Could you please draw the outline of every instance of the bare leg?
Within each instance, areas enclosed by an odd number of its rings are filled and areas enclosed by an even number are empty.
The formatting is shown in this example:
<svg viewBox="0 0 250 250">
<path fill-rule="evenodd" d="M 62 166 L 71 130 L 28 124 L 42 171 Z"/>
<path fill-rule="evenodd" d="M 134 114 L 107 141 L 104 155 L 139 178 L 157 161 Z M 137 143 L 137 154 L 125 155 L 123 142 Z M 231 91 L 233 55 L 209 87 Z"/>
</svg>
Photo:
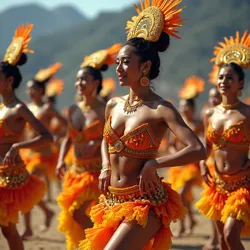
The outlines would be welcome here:
<svg viewBox="0 0 250 250">
<path fill-rule="evenodd" d="M 229 250 L 225 241 L 224 234 L 224 224 L 222 222 L 218 221 L 216 221 L 215 224 L 216 224 L 216 228 L 219 242 L 220 248 L 220 250 Z"/>
<path fill-rule="evenodd" d="M 161 221 L 152 210 L 151 210 L 148 217 L 148 221 L 146 226 L 147 227 L 143 228 L 135 222 L 123 222 L 118 228 L 104 249 L 105 250 L 141 250 L 160 229 L 162 225 Z"/>
<path fill-rule="evenodd" d="M 15 224 L 9 224 L 9 226 L 5 227 L 1 226 L 1 229 L 3 234 L 7 241 L 9 246 L 9 250 L 24 250 L 24 248 L 22 240 L 20 236 L 17 231 L 16 226 Z"/>
<path fill-rule="evenodd" d="M 220 248 L 218 248 L 219 240 L 218 242 L 218 237 L 216 229 L 216 226 L 214 221 L 211 221 L 212 225 L 212 233 L 209 238 L 207 242 L 202 249 L 203 250 L 215 250 Z"/>
<path fill-rule="evenodd" d="M 93 226 L 93 224 L 89 217 L 85 215 L 85 212 L 88 207 L 92 201 L 86 201 L 79 209 L 75 210 L 73 214 L 73 218 L 81 227 L 84 230 L 88 228 L 92 228 Z"/>
<path fill-rule="evenodd" d="M 45 216 L 45 221 L 44 226 L 43 224 L 40 228 L 40 230 L 43 232 L 47 231 L 49 228 L 51 224 L 51 222 L 54 216 L 54 212 L 45 205 L 44 201 L 40 201 L 38 205 L 43 211 L 44 212 L 46 217 Z"/>
<path fill-rule="evenodd" d="M 45 176 L 45 180 L 47 185 L 47 202 L 52 202 L 52 193 L 51 186 L 51 182 L 47 176 Z"/>
<path fill-rule="evenodd" d="M 244 222 L 234 219 L 236 218 L 230 217 L 229 217 L 226 222 L 224 226 L 224 237 L 229 250 L 244 250 L 244 247 L 241 242 L 240 235 L 242 230 L 244 226 Z"/>
</svg>

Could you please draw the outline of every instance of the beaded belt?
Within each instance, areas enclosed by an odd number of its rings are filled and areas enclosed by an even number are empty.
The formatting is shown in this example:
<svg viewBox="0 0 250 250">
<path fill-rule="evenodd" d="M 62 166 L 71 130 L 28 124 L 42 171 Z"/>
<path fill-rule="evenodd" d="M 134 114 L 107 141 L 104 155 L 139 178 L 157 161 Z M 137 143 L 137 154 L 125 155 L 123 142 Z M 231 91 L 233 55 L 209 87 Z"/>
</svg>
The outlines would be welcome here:
<svg viewBox="0 0 250 250">
<path fill-rule="evenodd" d="M 216 172 L 214 174 L 214 181 L 216 185 L 216 190 L 222 193 L 226 193 L 233 192 L 240 188 L 245 187 L 250 187 L 250 169 L 248 169 L 243 171 L 242 171 L 231 176 L 229 175 L 223 175 Z"/>
<path fill-rule="evenodd" d="M 80 159 L 74 158 L 72 167 L 70 169 L 71 173 L 78 174 L 80 174 L 84 172 L 95 171 L 100 171 L 102 167 L 101 163 L 102 161 L 101 157 L 97 157 L 86 159 Z"/>
<path fill-rule="evenodd" d="M 12 167 L 0 166 L 0 188 L 17 188 L 23 186 L 28 180 L 30 175 L 29 174 L 25 167 L 24 163 L 22 162 L 18 163 Z"/>
<path fill-rule="evenodd" d="M 106 205 L 111 206 L 122 203 L 126 202 L 145 201 L 149 201 L 153 205 L 160 205 L 166 202 L 168 197 L 168 196 L 163 185 L 159 188 L 156 190 L 156 194 L 150 197 L 146 195 L 141 196 L 139 191 L 139 187 L 138 185 L 126 188 L 116 188 L 109 186 L 109 191 L 105 196 L 105 201 Z"/>
</svg>

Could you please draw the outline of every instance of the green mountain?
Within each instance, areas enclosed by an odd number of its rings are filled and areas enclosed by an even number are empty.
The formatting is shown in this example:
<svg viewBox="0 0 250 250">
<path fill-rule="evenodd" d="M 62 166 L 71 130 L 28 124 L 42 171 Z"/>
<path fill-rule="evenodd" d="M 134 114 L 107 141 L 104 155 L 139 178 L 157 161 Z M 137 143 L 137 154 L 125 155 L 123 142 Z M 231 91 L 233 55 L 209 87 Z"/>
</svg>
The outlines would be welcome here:
<svg viewBox="0 0 250 250">
<path fill-rule="evenodd" d="M 13 35 L 13 32 L 17 26 L 21 23 L 26 23 L 30 22 L 34 24 L 34 30 L 32 34 L 34 38 L 56 33 L 63 30 L 76 26 L 85 22 L 88 19 L 76 9 L 68 5 L 63 5 L 51 10 L 44 7 L 40 5 L 34 4 L 28 4 L 24 5 L 10 8 L 1 12 L 0 13 L 0 32 L 1 36 L 0 45 L 0 53 L 4 51 L 6 46 L 8 46 L 9 42 Z"/>
<path fill-rule="evenodd" d="M 184 0 L 183 3 L 186 7 L 183 12 L 183 16 L 188 19 L 185 23 L 184 28 L 180 29 L 181 40 L 172 38 L 170 47 L 168 51 L 161 54 L 161 73 L 159 78 L 154 81 L 154 87 L 163 97 L 177 99 L 178 89 L 183 83 L 186 77 L 195 74 L 207 79 L 212 66 L 209 60 L 213 55 L 213 47 L 226 36 L 235 35 L 236 29 L 242 33 L 245 29 L 250 30 L 249 16 L 250 10 L 250 4 L 249 0 L 229 0 L 225 1 L 211 0 L 202 0 L 196 1 Z M 59 99 L 59 105 L 64 106 L 69 105 L 73 100 L 75 91 L 74 86 L 75 76 L 80 64 L 85 56 L 97 50 L 111 46 L 115 42 L 126 42 L 125 24 L 136 13 L 135 9 L 132 7 L 119 12 L 113 13 L 102 13 L 95 19 L 89 21 L 78 26 L 59 33 L 49 35 L 32 41 L 30 47 L 35 50 L 35 54 L 30 56 L 28 64 L 22 68 L 26 80 L 32 77 L 40 67 L 44 67 L 57 61 L 63 62 L 64 67 L 57 76 L 65 78 L 65 91 Z M 109 71 L 105 72 L 105 76 L 110 76 L 115 77 L 115 67 L 111 67 Z M 199 102 L 207 100 L 207 93 L 203 93 L 199 98 Z M 127 89 L 118 87 L 117 94 L 127 93 Z M 250 93 L 250 85 L 245 87 L 245 93 Z M 20 93 L 23 98 L 25 88 L 24 86 Z M 208 88 L 212 85 L 207 84 Z M 248 82 L 250 76 L 248 73 Z"/>
</svg>

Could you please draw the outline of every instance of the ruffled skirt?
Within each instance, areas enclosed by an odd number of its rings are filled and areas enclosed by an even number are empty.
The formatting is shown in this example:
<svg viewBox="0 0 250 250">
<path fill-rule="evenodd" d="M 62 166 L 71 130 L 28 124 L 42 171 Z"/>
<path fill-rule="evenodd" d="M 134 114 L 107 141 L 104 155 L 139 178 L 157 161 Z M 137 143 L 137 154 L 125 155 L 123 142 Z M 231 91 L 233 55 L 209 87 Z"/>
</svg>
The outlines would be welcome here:
<svg viewBox="0 0 250 250">
<path fill-rule="evenodd" d="M 24 214 L 30 211 L 33 207 L 35 205 L 40 202 L 44 195 L 46 191 L 46 187 L 45 183 L 35 176 L 29 174 L 27 171 L 23 162 L 19 162 L 15 167 L 0 166 L 0 226 L 8 226 L 9 223 L 16 224 L 18 223 L 18 213 L 20 212 Z"/>
<path fill-rule="evenodd" d="M 192 181 L 190 188 L 187 191 L 185 197 L 187 201 L 192 202 L 194 199 L 192 189 L 195 186 L 201 186 L 202 184 L 202 178 L 200 172 L 199 166 L 196 165 L 198 164 L 191 164 L 180 167 L 175 167 L 169 168 L 168 173 L 168 182 L 170 183 L 174 190 L 178 191 L 182 189 L 187 182 Z"/>
<path fill-rule="evenodd" d="M 242 236 L 250 236 L 250 169 L 248 169 L 231 176 L 226 175 L 222 175 L 218 173 L 214 172 L 213 175 L 213 183 L 210 187 L 206 187 L 202 194 L 202 198 L 196 203 L 196 206 L 202 214 L 212 220 L 220 221 L 224 224 L 229 217 L 234 217 L 238 220 L 243 221 L 245 224 L 242 232 Z"/>
<path fill-rule="evenodd" d="M 103 250 L 119 226 L 124 221 L 136 221 L 140 226 L 144 227 L 146 226 L 150 209 L 152 208 L 158 217 L 161 218 L 162 226 L 158 233 L 153 237 L 143 249 L 144 250 L 154 249 L 155 250 L 165 250 L 171 248 L 171 240 L 172 234 L 170 228 L 170 223 L 183 217 L 185 209 L 182 204 L 180 197 L 177 192 L 172 189 L 169 184 L 163 181 L 161 189 L 158 189 L 158 194 L 149 200 L 147 197 L 141 197 L 139 191 L 139 187 L 135 186 L 127 188 L 117 188 L 109 187 L 109 193 L 106 195 L 100 195 L 99 204 L 92 208 L 90 214 L 92 220 L 94 224 L 93 228 L 85 230 L 86 234 L 86 239 L 80 242 L 79 248 L 83 250 Z"/>
<path fill-rule="evenodd" d="M 101 160 L 100 156 L 95 158 L 79 160 L 80 159 L 74 159 L 74 163 L 72 167 L 66 172 L 62 193 L 58 196 L 57 201 L 59 205 L 62 210 L 59 216 L 59 224 L 58 229 L 66 235 L 67 250 L 75 249 L 78 245 L 80 240 L 84 239 L 85 235 L 84 231 L 80 225 L 73 219 L 73 213 L 83 205 L 87 201 L 92 201 L 89 206 L 85 212 L 85 215 L 89 216 L 90 208 L 97 203 L 100 193 L 98 186 L 98 178 L 100 173 L 101 165 Z"/>
</svg>

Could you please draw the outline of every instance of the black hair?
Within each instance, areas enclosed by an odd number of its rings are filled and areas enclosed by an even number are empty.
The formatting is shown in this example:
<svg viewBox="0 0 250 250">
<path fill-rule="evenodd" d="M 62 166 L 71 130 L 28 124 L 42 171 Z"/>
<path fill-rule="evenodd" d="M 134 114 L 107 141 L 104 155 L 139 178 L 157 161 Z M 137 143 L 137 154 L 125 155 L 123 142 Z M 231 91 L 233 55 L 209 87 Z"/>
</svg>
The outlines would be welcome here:
<svg viewBox="0 0 250 250">
<path fill-rule="evenodd" d="M 149 75 L 149 79 L 152 80 L 158 77 L 158 76 L 160 72 L 160 58 L 158 52 L 163 52 L 167 50 L 169 46 L 170 42 L 170 40 L 169 35 L 163 32 L 157 42 L 153 42 L 147 41 L 142 38 L 133 38 L 128 41 L 127 41 L 126 45 L 128 45 L 132 46 L 135 50 L 135 54 L 141 57 L 141 62 L 145 62 L 149 60 L 152 62 L 151 69 Z"/>
<path fill-rule="evenodd" d="M 97 94 L 99 94 L 102 89 L 102 83 L 103 79 L 101 71 L 106 71 L 108 69 L 108 65 L 104 65 L 100 68 L 102 69 L 97 69 L 93 67 L 89 66 L 86 66 L 82 68 L 88 70 L 89 74 L 95 79 L 93 80 L 99 80 L 100 82 L 100 83 L 97 88 Z"/>
<path fill-rule="evenodd" d="M 192 106 L 190 107 L 195 108 L 196 105 L 195 100 L 194 98 L 189 98 L 191 99 L 183 99 L 185 100 L 187 105 Z"/>
<path fill-rule="evenodd" d="M 227 67 L 231 67 L 235 72 L 238 75 L 239 81 L 244 81 L 245 79 L 245 73 L 242 67 L 237 64 L 233 62 L 226 64 L 221 67 L 221 69 Z"/>
<path fill-rule="evenodd" d="M 49 78 L 43 81 L 39 81 L 34 79 L 31 80 L 36 87 L 40 89 L 42 89 L 42 94 L 44 95 L 46 90 L 46 86 L 47 82 L 52 78 Z"/>
<path fill-rule="evenodd" d="M 13 83 L 13 89 L 17 89 L 22 81 L 22 76 L 18 67 L 24 65 L 27 61 L 27 55 L 23 53 L 22 53 L 20 58 L 16 65 L 9 64 L 8 62 L 3 62 L 3 60 L 0 64 L 0 72 L 2 72 L 7 78 L 12 76 L 14 80 Z"/>
<path fill-rule="evenodd" d="M 56 104 L 57 98 L 56 100 L 56 96 L 47 96 L 47 100 L 52 103 L 55 104 Z"/>
</svg>

